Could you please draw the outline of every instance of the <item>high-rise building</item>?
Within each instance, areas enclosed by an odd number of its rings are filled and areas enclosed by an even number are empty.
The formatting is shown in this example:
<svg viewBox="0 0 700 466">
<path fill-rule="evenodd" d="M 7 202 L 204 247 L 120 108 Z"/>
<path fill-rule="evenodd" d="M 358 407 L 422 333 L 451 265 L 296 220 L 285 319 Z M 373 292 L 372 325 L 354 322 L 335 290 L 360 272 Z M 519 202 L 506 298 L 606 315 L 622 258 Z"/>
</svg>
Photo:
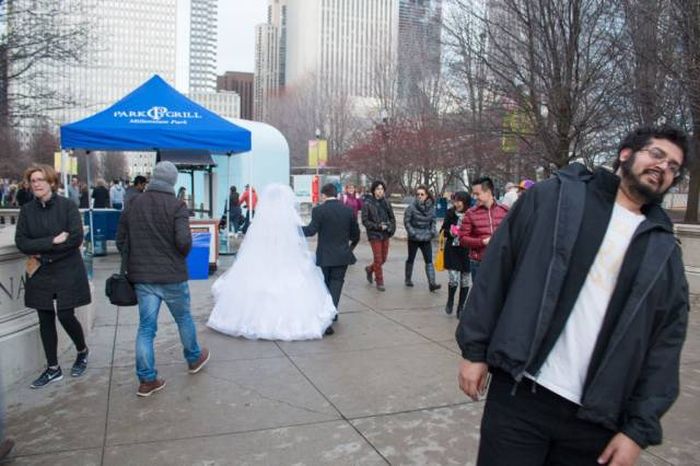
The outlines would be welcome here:
<svg viewBox="0 0 700 466">
<path fill-rule="evenodd" d="M 240 118 L 249 120 L 253 119 L 254 82 L 254 73 L 238 72 L 228 71 L 217 77 L 217 91 L 232 91 L 237 93 L 240 97 Z"/>
<path fill-rule="evenodd" d="M 263 121 L 267 119 L 269 98 L 277 93 L 286 83 L 287 27 L 287 0 L 268 0 L 267 23 L 258 25 L 255 30 L 256 38 L 254 85 L 254 94 L 253 115 L 255 120 Z"/>
<path fill-rule="evenodd" d="M 420 94 L 422 87 L 429 81 L 440 74 L 441 60 L 441 42 L 442 0 L 399 0 L 398 45 L 398 71 L 399 95 L 403 97 Z"/>
<path fill-rule="evenodd" d="M 217 0 L 191 0 L 189 53 L 190 57 L 189 78 L 189 86 L 190 92 L 215 92 L 216 88 L 217 36 Z"/>
<path fill-rule="evenodd" d="M 217 92 L 199 92 L 189 93 L 188 98 L 220 116 L 226 118 L 240 118 L 240 98 L 237 92 L 230 91 L 221 91 Z"/>
<path fill-rule="evenodd" d="M 378 69 L 396 59 L 399 10 L 397 0 L 287 0 L 286 31 L 286 48 L 285 85 L 294 85 L 315 77 L 326 91 L 345 93 L 352 96 L 369 97 L 376 93 L 373 85 Z"/>
<path fill-rule="evenodd" d="M 81 118 L 114 102 L 156 74 L 173 83 L 175 79 L 176 51 L 173 45 L 176 39 L 176 10 L 177 0 L 121 0 L 117 1 L 86 1 L 89 7 L 81 10 L 88 17 L 74 19 L 88 21 L 93 31 L 95 42 L 85 50 L 81 65 L 66 69 L 62 64 L 46 65 L 56 90 L 64 95 L 70 95 L 76 103 L 75 107 L 52 111 L 48 116 L 59 125 L 75 119 Z M 31 0 L 15 0 L 15 2 L 31 2 Z"/>
<path fill-rule="evenodd" d="M 80 65 L 68 67 L 56 62 L 44 64 L 46 76 L 50 76 L 50 84 L 54 92 L 63 96 L 70 96 L 74 103 L 70 106 L 60 105 L 52 109 L 41 107 L 34 109 L 35 117 L 18 122 L 25 138 L 32 133 L 37 122 L 48 120 L 53 127 L 81 119 L 114 103 L 157 73 L 170 83 L 175 83 L 176 65 L 176 28 L 177 0 L 84 0 L 76 14 L 70 18 L 77 23 L 86 22 L 94 38 L 83 52 Z M 15 4 L 37 8 L 42 5 L 31 0 L 14 0 Z"/>
</svg>

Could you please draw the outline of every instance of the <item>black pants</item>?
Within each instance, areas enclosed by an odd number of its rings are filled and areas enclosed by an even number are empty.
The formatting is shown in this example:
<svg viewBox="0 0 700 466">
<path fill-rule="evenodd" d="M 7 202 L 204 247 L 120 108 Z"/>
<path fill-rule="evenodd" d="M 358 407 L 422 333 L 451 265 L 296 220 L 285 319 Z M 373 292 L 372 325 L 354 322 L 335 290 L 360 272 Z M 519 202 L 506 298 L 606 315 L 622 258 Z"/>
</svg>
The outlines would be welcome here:
<svg viewBox="0 0 700 466">
<path fill-rule="evenodd" d="M 83 351 L 86 347 L 83 330 L 81 324 L 75 316 L 74 309 L 57 310 L 37 310 L 40 328 L 40 334 L 48 366 L 58 366 L 57 351 L 58 340 L 55 319 L 57 314 L 60 323 L 67 333 L 75 345 L 78 351 Z"/>
<path fill-rule="evenodd" d="M 418 241 L 408 240 L 408 254 L 407 263 L 413 264 L 417 253 L 418 249 L 420 249 L 424 260 L 426 264 L 432 263 L 432 246 L 430 241 Z"/>
<path fill-rule="evenodd" d="M 347 265 L 340 266 L 322 267 L 324 277 L 324 281 L 331 295 L 334 304 L 337 310 L 347 268 Z"/>
<path fill-rule="evenodd" d="M 576 418 L 578 406 L 526 378 L 518 386 L 515 394 L 511 395 L 515 382 L 511 377 L 503 372 L 496 371 L 491 381 L 490 387 L 481 425 L 481 438 L 477 464 L 481 466 L 592 465 L 597 465 L 597 459 L 615 433 L 602 426 Z"/>
</svg>

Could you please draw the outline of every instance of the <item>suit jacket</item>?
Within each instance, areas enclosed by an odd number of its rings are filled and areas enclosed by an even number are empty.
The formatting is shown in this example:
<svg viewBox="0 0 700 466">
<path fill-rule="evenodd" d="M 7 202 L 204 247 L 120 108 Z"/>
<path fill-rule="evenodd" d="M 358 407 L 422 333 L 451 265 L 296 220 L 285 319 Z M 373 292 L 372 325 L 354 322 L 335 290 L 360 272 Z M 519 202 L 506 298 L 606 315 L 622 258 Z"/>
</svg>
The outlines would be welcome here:
<svg viewBox="0 0 700 466">
<path fill-rule="evenodd" d="M 313 209 L 311 222 L 303 228 L 305 236 L 319 235 L 316 253 L 316 265 L 324 267 L 340 266 L 354 264 L 356 260 L 352 250 L 360 240 L 360 230 L 352 210 L 341 203 L 336 199 L 329 199 Z"/>
</svg>

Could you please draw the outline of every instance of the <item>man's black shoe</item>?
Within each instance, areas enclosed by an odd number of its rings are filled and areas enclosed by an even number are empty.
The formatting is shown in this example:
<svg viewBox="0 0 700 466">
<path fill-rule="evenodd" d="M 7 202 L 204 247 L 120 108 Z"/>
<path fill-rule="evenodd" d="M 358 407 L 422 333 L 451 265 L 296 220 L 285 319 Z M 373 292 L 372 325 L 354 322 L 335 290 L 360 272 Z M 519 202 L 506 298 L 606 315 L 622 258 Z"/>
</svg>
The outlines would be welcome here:
<svg viewBox="0 0 700 466">
<path fill-rule="evenodd" d="M 57 381 L 62 380 L 63 376 L 60 366 L 56 369 L 47 368 L 30 386 L 30 388 L 35 389 L 42 388 L 49 384 Z"/>
<path fill-rule="evenodd" d="M 71 370 L 71 377 L 78 377 L 82 376 L 85 372 L 87 368 L 88 362 L 88 358 L 89 350 L 86 348 L 84 352 L 79 352 L 77 355 L 76 360 Z"/>
<path fill-rule="evenodd" d="M 371 284 L 373 283 L 373 269 L 370 267 L 365 267 L 366 277 L 367 281 Z"/>
<path fill-rule="evenodd" d="M 325 330 L 324 335 L 333 335 L 335 333 L 333 328 L 334 327 L 330 326 Z"/>
</svg>

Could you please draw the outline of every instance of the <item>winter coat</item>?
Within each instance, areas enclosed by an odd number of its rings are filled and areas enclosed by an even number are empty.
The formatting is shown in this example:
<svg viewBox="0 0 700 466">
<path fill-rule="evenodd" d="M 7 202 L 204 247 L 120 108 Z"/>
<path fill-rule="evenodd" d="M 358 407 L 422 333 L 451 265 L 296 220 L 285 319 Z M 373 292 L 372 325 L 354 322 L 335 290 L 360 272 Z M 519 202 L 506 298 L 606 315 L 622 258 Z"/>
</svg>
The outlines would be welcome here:
<svg viewBox="0 0 700 466">
<path fill-rule="evenodd" d="M 526 371 L 536 376 L 563 327 L 592 263 L 582 266 L 581 251 L 587 249 L 594 258 L 600 243 L 591 246 L 591 235 L 586 233 L 590 222 L 602 223 L 597 234 L 601 243 L 614 204 L 620 178 L 604 170 L 591 173 L 581 164 L 571 164 L 554 178 L 537 184 L 521 197 L 493 237 L 478 273 L 486 279 L 476 281 L 457 331 L 457 340 L 464 358 L 506 371 L 519 383 Z M 591 360 L 577 416 L 628 436 L 642 447 L 660 443 L 662 439 L 660 417 L 667 411 L 678 395 L 680 354 L 687 327 L 689 305 L 687 284 L 679 246 L 674 237 L 672 224 L 659 205 L 653 204 L 642 209 L 646 218 L 635 231 L 621 268 Z M 579 274 L 575 287 L 571 276 Z M 605 215 L 590 215 L 604 209 Z"/>
<path fill-rule="evenodd" d="M 461 223 L 459 235 L 461 246 L 470 248 L 469 256 L 471 260 L 477 261 L 481 261 L 487 246 L 483 244 L 483 240 L 492 236 L 506 216 L 508 208 L 494 201 L 490 209 L 480 205 L 470 208 L 466 213 Z"/>
<path fill-rule="evenodd" d="M 118 249 L 123 252 L 128 243 L 129 252 L 127 266 L 127 276 L 132 283 L 176 283 L 188 281 L 186 258 L 192 246 L 192 240 L 189 224 L 189 212 L 184 202 L 178 201 L 173 193 L 153 190 L 147 190 L 130 201 L 129 208 L 121 214 L 116 240 Z"/>
<path fill-rule="evenodd" d="M 409 240 L 421 242 L 431 241 L 436 235 L 436 215 L 434 203 L 430 198 L 423 202 L 416 199 L 405 209 L 404 216 L 404 224 Z"/>
<path fill-rule="evenodd" d="M 466 272 L 470 272 L 469 255 L 469 249 L 460 245 L 459 235 L 453 236 L 450 231 L 453 225 L 460 225 L 465 213 L 458 213 L 452 206 L 447 212 L 441 228 L 445 237 L 444 260 L 444 265 L 445 269 Z"/>
<path fill-rule="evenodd" d="M 110 192 L 106 187 L 102 186 L 98 186 L 93 189 L 92 196 L 94 200 L 93 207 L 96 208 L 110 208 Z"/>
<path fill-rule="evenodd" d="M 359 227 L 351 209 L 343 205 L 336 199 L 329 199 L 318 206 L 314 207 L 309 225 L 303 227 L 304 236 L 312 236 L 318 233 L 318 240 L 316 252 L 316 264 L 321 267 L 333 267 L 354 264 L 356 259 L 352 251 L 359 241 L 360 237 Z"/>
<path fill-rule="evenodd" d="M 365 201 L 362 208 L 362 222 L 367 232 L 368 240 L 382 240 L 390 238 L 395 233 L 396 227 L 396 222 L 392 207 L 386 198 L 377 199 L 373 196 L 369 196 Z M 386 229 L 382 229 L 382 224 L 386 225 Z"/>
<path fill-rule="evenodd" d="M 17 248 L 26 255 L 39 255 L 41 265 L 31 278 L 26 276 L 25 305 L 30 308 L 46 310 L 54 309 L 53 301 L 55 296 L 59 310 L 75 308 L 89 304 L 91 300 L 91 293 L 80 249 L 83 239 L 82 219 L 77 206 L 69 199 L 53 194 L 49 201 L 44 204 L 36 198 L 22 206 L 16 228 L 15 241 Z M 70 234 L 63 244 L 53 244 L 53 238 L 64 231 Z"/>
<path fill-rule="evenodd" d="M 352 195 L 345 193 L 342 196 L 342 203 L 346 206 L 352 209 L 355 219 L 359 218 L 358 217 L 358 213 L 361 211 L 363 203 L 362 199 L 355 194 Z"/>
</svg>

